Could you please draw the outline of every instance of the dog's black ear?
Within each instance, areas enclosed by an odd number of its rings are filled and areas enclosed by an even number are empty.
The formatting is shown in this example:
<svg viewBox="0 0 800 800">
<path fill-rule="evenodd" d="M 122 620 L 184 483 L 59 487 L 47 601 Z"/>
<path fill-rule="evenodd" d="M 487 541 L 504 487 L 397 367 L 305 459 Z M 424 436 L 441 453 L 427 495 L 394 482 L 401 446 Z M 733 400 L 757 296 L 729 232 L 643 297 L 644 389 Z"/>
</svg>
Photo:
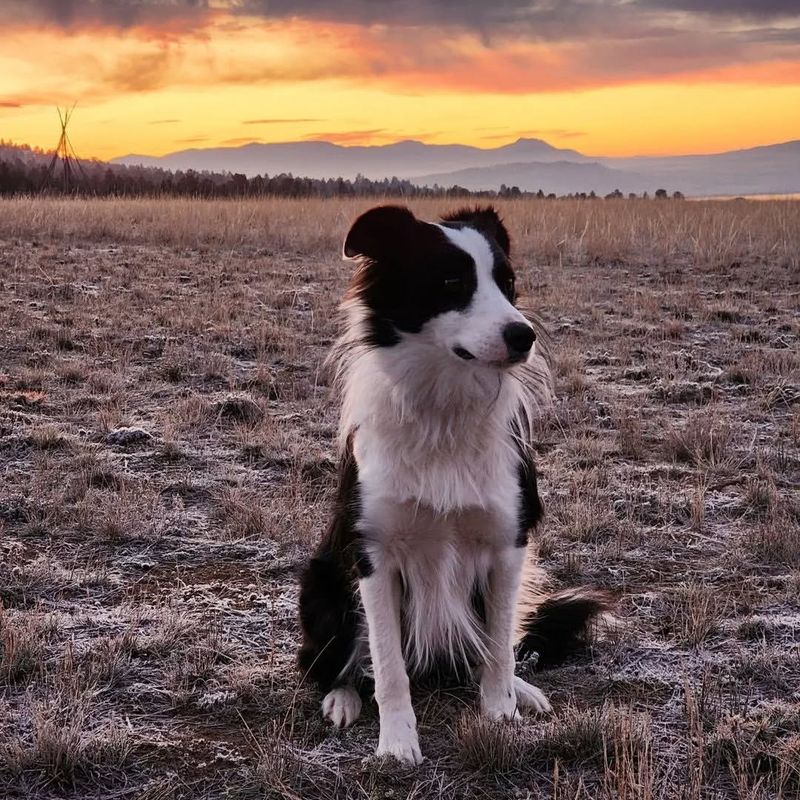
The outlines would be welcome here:
<svg viewBox="0 0 800 800">
<path fill-rule="evenodd" d="M 489 236 L 500 246 L 506 256 L 510 256 L 510 238 L 507 230 L 496 210 L 492 205 L 480 207 L 465 207 L 443 217 L 444 222 L 460 222 L 472 227 Z"/>
<path fill-rule="evenodd" d="M 409 243 L 409 236 L 419 223 L 410 210 L 400 206 L 387 205 L 373 208 L 359 216 L 353 224 L 345 239 L 343 253 L 346 258 L 365 257 L 375 261 L 380 260 L 388 254 L 397 254 L 406 250 Z"/>
</svg>

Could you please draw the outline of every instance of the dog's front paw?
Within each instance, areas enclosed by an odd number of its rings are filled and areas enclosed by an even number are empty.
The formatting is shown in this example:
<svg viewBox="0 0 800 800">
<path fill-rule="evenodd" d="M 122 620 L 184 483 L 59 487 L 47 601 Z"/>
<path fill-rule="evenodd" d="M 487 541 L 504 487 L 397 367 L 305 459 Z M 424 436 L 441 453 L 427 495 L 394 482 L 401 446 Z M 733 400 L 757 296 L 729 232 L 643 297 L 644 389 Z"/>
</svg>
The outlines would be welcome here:
<svg viewBox="0 0 800 800">
<path fill-rule="evenodd" d="M 362 705 L 361 698 L 353 687 L 344 685 L 334 688 L 324 698 L 322 704 L 322 711 L 324 718 L 328 719 L 338 728 L 348 727 L 359 717 Z"/>
<path fill-rule="evenodd" d="M 377 757 L 390 756 L 403 763 L 414 765 L 420 764 L 423 759 L 420 749 L 416 727 L 416 720 L 412 710 L 408 712 L 392 712 L 381 715 L 379 741 L 376 753 Z"/>
<path fill-rule="evenodd" d="M 552 709 L 550 704 L 543 692 L 541 690 L 518 677 L 514 678 L 514 687 L 517 705 L 521 708 L 527 708 L 539 713 L 549 713 Z"/>
<path fill-rule="evenodd" d="M 481 705 L 481 713 L 489 719 L 497 721 L 505 720 L 517 722 L 520 718 L 517 708 L 517 699 L 513 683 L 495 683 L 483 682 L 480 687 Z"/>
</svg>

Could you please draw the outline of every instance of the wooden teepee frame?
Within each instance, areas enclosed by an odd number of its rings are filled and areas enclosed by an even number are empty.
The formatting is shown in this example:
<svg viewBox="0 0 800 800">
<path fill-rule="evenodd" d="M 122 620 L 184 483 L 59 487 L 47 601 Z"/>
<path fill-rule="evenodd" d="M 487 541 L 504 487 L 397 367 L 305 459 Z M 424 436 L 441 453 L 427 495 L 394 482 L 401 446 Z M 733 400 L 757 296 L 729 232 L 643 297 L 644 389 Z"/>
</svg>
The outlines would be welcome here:
<svg viewBox="0 0 800 800">
<path fill-rule="evenodd" d="M 53 177 L 59 160 L 62 166 L 63 188 L 65 193 L 69 193 L 73 187 L 76 173 L 80 174 L 86 180 L 86 174 L 68 136 L 67 128 L 77 104 L 73 104 L 71 108 L 57 108 L 61 129 L 60 137 L 47 171 L 47 179 L 48 183 Z"/>
</svg>

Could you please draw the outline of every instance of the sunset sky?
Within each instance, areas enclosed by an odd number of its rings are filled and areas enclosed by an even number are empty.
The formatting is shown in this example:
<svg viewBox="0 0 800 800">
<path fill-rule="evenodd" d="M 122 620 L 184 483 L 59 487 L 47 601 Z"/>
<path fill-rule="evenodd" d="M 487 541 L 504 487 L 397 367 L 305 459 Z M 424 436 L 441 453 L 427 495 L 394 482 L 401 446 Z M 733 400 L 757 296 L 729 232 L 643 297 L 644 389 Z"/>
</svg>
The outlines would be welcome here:
<svg viewBox="0 0 800 800">
<path fill-rule="evenodd" d="M 190 147 L 233 146 L 247 142 L 322 139 L 345 144 L 378 144 L 411 138 L 433 143 L 463 142 L 487 148 L 529 136 L 594 155 L 670 154 L 709 152 L 800 139 L 800 0 L 428 0 L 218 0 L 0 0 L 0 139 L 51 148 L 59 137 L 55 106 L 78 104 L 69 133 L 79 156 L 107 158 L 133 152 L 157 155 Z"/>
</svg>

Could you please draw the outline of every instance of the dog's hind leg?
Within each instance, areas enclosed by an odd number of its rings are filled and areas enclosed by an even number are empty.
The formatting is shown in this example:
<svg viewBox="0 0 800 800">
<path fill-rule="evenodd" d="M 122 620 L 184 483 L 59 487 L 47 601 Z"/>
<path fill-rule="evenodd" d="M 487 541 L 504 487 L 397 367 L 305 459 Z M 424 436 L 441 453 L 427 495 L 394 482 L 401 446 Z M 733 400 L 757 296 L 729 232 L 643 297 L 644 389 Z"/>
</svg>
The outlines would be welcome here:
<svg viewBox="0 0 800 800">
<path fill-rule="evenodd" d="M 360 715 L 362 704 L 361 697 L 352 685 L 342 685 L 334 688 L 326 694 L 322 702 L 322 715 L 340 729 L 352 725 Z"/>
<path fill-rule="evenodd" d="M 328 692 L 349 682 L 358 669 L 359 616 L 353 583 L 333 553 L 322 551 L 313 558 L 301 577 L 300 600 L 299 604 L 302 633 L 302 642 L 298 658 L 298 662 L 305 679 L 318 685 L 323 692 Z"/>
</svg>

